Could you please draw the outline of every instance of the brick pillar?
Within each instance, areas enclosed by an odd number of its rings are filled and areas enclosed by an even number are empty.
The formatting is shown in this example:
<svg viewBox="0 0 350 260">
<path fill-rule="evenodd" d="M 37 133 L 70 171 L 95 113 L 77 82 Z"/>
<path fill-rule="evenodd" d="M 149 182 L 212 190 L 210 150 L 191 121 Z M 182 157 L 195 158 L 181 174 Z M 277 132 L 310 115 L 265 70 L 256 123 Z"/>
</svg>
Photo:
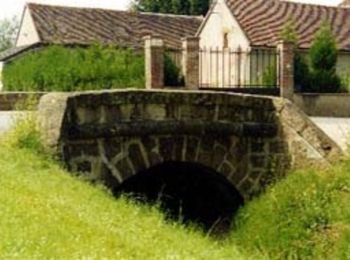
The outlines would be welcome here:
<svg viewBox="0 0 350 260">
<path fill-rule="evenodd" d="M 277 45 L 277 48 L 280 54 L 280 71 L 279 75 L 280 77 L 280 81 L 281 97 L 291 100 L 293 100 L 294 94 L 294 49 L 295 45 L 293 43 L 284 41 L 280 41 Z"/>
<path fill-rule="evenodd" d="M 199 87 L 199 38 L 197 37 L 187 37 L 182 39 L 183 43 L 182 46 L 183 50 L 182 55 L 182 71 L 185 81 L 185 87 L 189 89 L 198 89 Z"/>
<path fill-rule="evenodd" d="M 160 89 L 164 87 L 164 43 L 162 39 L 158 36 L 147 36 L 143 38 L 145 42 L 145 81 L 146 89 Z"/>
</svg>

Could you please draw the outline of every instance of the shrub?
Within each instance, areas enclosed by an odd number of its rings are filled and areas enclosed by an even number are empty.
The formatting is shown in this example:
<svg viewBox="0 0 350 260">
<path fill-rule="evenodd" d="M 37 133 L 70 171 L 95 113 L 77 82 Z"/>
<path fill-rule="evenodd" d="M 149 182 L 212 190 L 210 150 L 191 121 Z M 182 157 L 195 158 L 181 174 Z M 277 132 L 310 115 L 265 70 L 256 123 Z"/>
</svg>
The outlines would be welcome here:
<svg viewBox="0 0 350 260">
<path fill-rule="evenodd" d="M 14 126 L 2 137 L 3 139 L 2 143 L 8 145 L 13 148 L 18 149 L 27 149 L 39 154 L 44 153 L 44 148 L 41 141 L 41 132 L 39 128 L 38 128 L 36 116 L 33 111 L 28 113 L 19 115 L 16 116 Z"/>
<path fill-rule="evenodd" d="M 262 84 L 263 86 L 268 88 L 272 88 L 276 87 L 277 81 L 277 69 L 275 64 L 268 66 L 264 72 L 263 71 L 262 78 Z"/>
<path fill-rule="evenodd" d="M 337 54 L 337 50 L 336 41 L 332 33 L 330 26 L 326 24 L 323 24 L 316 36 L 310 49 L 310 61 L 312 77 L 310 87 L 307 91 L 316 92 L 339 92 L 341 89 L 341 81 L 336 72 Z"/>
<path fill-rule="evenodd" d="M 3 81 L 5 90 L 12 91 L 68 91 L 91 90 L 136 87 L 140 88 L 144 86 L 144 56 L 129 49 L 119 49 L 99 45 L 95 45 L 88 48 L 68 48 L 60 46 L 50 46 L 42 50 L 29 54 L 6 65 L 3 72 Z"/>
<path fill-rule="evenodd" d="M 350 75 L 346 75 L 348 76 L 343 76 L 341 79 L 341 83 L 343 92 L 350 92 Z"/>
<path fill-rule="evenodd" d="M 164 57 L 164 82 L 165 86 L 184 86 L 184 79 L 181 73 L 180 69 L 171 58 L 169 55 L 165 54 Z"/>
<path fill-rule="evenodd" d="M 303 91 L 307 89 L 310 84 L 311 79 L 310 70 L 305 58 L 298 50 L 295 50 L 294 63 L 294 70 L 295 86 L 296 90 L 301 91 Z"/>
</svg>

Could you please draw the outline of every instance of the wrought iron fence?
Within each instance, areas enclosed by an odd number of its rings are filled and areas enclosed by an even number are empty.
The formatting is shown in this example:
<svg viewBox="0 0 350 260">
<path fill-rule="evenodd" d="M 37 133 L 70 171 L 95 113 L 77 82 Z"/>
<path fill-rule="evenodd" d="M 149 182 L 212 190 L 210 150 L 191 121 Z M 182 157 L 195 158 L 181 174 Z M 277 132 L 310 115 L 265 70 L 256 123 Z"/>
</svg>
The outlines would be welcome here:
<svg viewBox="0 0 350 260">
<path fill-rule="evenodd" d="M 234 50 L 226 48 L 225 49 L 213 48 L 204 48 L 199 50 L 199 68 L 200 66 L 199 76 L 200 88 L 273 88 L 278 88 L 279 84 L 279 68 L 280 64 L 279 53 L 274 49 L 269 49 L 243 50 L 239 48 Z"/>
</svg>

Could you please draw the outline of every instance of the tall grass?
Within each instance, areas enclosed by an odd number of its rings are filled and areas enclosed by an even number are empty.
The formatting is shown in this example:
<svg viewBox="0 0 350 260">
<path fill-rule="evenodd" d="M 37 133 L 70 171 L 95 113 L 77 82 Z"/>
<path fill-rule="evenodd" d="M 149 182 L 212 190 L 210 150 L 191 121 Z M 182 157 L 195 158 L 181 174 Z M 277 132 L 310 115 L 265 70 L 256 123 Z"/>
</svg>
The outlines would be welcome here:
<svg viewBox="0 0 350 260">
<path fill-rule="evenodd" d="M 233 246 L 227 246 L 223 243 L 213 240 L 200 231 L 190 227 L 186 227 L 174 222 L 167 222 L 164 217 L 156 207 L 150 207 L 134 203 L 123 198 L 116 199 L 103 187 L 90 184 L 68 174 L 58 164 L 35 151 L 40 151 L 37 127 L 32 131 L 23 131 L 34 127 L 32 118 L 26 121 L 21 121 L 15 129 L 8 135 L 2 137 L 0 148 L 0 259 L 156 259 L 248 259 L 245 255 L 241 253 Z"/>
<path fill-rule="evenodd" d="M 239 214 L 236 220 L 236 229 L 232 234 L 233 241 L 240 249 L 244 248 L 248 251 L 258 249 L 265 255 L 272 259 L 350 259 L 350 163 L 349 161 L 323 172 L 308 170 L 299 171 L 292 174 L 286 179 L 271 188 L 263 195 L 247 205 Z"/>
<path fill-rule="evenodd" d="M 200 230 L 173 222 L 167 222 L 157 208 L 134 203 L 123 198 L 115 199 L 105 188 L 88 183 L 70 175 L 61 168 L 59 164 L 43 155 L 40 143 L 40 132 L 31 119 L 19 124 L 9 135 L 5 135 L 0 142 L 0 258 L 9 259 L 16 258 L 51 258 L 74 259 L 88 258 L 129 259 L 350 259 L 350 160 L 344 161 L 327 170 L 319 171 L 308 169 L 290 173 L 288 177 L 268 189 L 266 193 L 246 204 L 240 211 L 235 220 L 235 224 L 229 237 L 219 241 L 209 237 Z"/>
</svg>

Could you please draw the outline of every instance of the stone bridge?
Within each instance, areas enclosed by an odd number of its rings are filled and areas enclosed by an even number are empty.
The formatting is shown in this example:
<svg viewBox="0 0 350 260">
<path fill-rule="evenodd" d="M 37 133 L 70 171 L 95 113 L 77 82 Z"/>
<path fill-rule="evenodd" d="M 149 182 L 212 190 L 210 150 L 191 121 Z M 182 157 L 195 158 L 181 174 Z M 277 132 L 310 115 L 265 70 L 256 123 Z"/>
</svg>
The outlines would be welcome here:
<svg viewBox="0 0 350 260">
<path fill-rule="evenodd" d="M 51 93 L 42 98 L 39 107 L 39 118 L 44 134 L 45 144 L 59 154 L 71 171 L 84 173 L 92 179 L 104 181 L 108 186 L 115 188 L 133 176 L 152 167 L 169 162 L 187 162 L 207 167 L 222 175 L 237 189 L 244 199 L 248 199 L 262 191 L 270 183 L 284 176 L 291 168 L 314 165 L 321 166 L 328 165 L 342 155 L 340 149 L 300 111 L 291 103 L 283 99 L 216 92 L 178 91 L 122 90 L 118 91 L 65 94 Z"/>
</svg>

